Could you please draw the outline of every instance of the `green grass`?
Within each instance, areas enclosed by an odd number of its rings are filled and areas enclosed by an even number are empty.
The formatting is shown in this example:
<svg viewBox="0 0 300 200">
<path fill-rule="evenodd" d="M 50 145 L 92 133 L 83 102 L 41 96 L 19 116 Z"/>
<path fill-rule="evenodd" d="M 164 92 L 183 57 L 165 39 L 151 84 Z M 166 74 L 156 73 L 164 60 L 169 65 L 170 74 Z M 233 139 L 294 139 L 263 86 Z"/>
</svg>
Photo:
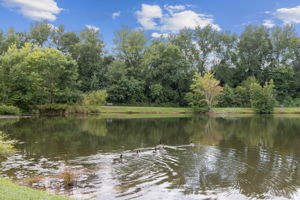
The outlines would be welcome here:
<svg viewBox="0 0 300 200">
<path fill-rule="evenodd" d="M 214 108 L 212 112 L 215 113 L 221 113 L 219 114 L 226 113 L 242 113 L 253 114 L 256 112 L 251 108 Z M 275 108 L 273 114 L 300 114 L 300 107 L 286 107 L 284 108 Z"/>
<path fill-rule="evenodd" d="M 176 115 L 183 114 L 190 114 L 194 112 L 192 108 L 182 107 L 148 107 L 126 106 L 87 106 L 77 105 L 55 104 L 51 104 L 47 105 L 42 105 L 37 107 L 40 109 L 45 110 L 49 109 L 57 112 L 56 113 L 64 112 L 61 113 L 76 114 L 100 114 L 98 113 L 107 114 L 143 114 L 148 115 L 153 114 L 151 115 L 164 114 Z M 251 108 L 213 108 L 210 114 L 255 114 L 255 111 Z M 273 114 L 300 114 L 300 107 L 295 107 L 293 108 L 287 107 L 285 108 L 275 108 Z"/>
<path fill-rule="evenodd" d="M 129 114 L 130 113 L 134 113 L 139 114 L 137 113 L 145 114 L 149 113 L 150 114 L 173 114 L 187 113 L 191 113 L 194 111 L 190 108 L 178 107 L 140 107 L 122 106 L 102 106 L 100 110 L 101 110 L 102 113 L 125 113 Z"/>
<path fill-rule="evenodd" d="M 285 114 L 285 113 L 289 114 L 292 113 L 296 114 L 300 114 L 300 107 L 288 107 L 284 108 L 275 108 L 274 114 L 275 113 L 280 113 Z"/>
<path fill-rule="evenodd" d="M 0 200 L 70 200 L 69 198 L 55 195 L 51 195 L 44 192 L 43 191 L 35 190 L 21 186 L 17 185 L 6 179 L 0 178 Z"/>
</svg>

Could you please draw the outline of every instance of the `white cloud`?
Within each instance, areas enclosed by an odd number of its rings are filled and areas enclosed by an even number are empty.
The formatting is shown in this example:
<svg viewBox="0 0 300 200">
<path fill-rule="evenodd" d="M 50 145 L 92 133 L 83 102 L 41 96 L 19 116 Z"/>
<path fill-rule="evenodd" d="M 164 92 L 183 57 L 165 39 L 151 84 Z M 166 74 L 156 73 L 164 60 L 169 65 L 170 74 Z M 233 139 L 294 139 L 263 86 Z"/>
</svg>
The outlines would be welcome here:
<svg viewBox="0 0 300 200">
<path fill-rule="evenodd" d="M 286 24 L 295 23 L 300 23 L 300 6 L 295 6 L 297 7 L 287 8 L 280 8 L 275 11 L 274 16 L 281 20 Z"/>
<path fill-rule="evenodd" d="M 194 28 L 198 26 L 203 27 L 210 25 L 213 28 L 217 30 L 221 30 L 219 26 L 213 23 L 214 21 L 215 20 L 206 15 L 197 13 L 191 10 L 183 10 L 185 11 L 178 12 L 173 14 L 169 16 L 167 16 L 162 19 L 162 23 L 161 30 L 163 31 L 167 31 L 176 32 L 184 28 Z"/>
<path fill-rule="evenodd" d="M 91 25 L 86 25 L 86 28 L 95 32 L 98 32 L 100 29 L 98 27 Z"/>
<path fill-rule="evenodd" d="M 154 5 L 142 4 L 142 8 L 141 10 L 136 12 L 137 18 L 138 18 L 138 22 L 142 25 L 144 29 L 148 30 L 152 29 L 156 29 L 157 24 L 154 19 L 158 19 L 162 18 L 163 14 L 162 15 L 162 10 L 159 5 Z"/>
<path fill-rule="evenodd" d="M 273 20 L 264 20 L 263 26 L 267 27 L 268 28 L 272 28 L 276 25 L 275 24 Z"/>
<path fill-rule="evenodd" d="M 58 32 L 57 31 L 60 29 L 58 27 L 52 24 L 48 24 L 48 25 L 52 31 Z"/>
<path fill-rule="evenodd" d="M 181 29 L 186 28 L 194 28 L 198 26 L 203 27 L 209 25 L 218 31 L 222 29 L 216 24 L 214 24 L 214 20 L 211 16 L 204 14 L 198 13 L 192 10 L 188 9 L 189 5 L 174 5 L 176 6 L 168 5 L 164 5 L 164 13 L 160 6 L 154 5 L 142 4 L 142 9 L 136 12 L 138 22 L 142 25 L 145 30 L 156 30 L 166 32 L 177 32 Z"/>
<path fill-rule="evenodd" d="M 36 1 L 30 0 L 0 0 L 1 1 L 3 6 L 15 9 L 19 12 L 26 17 L 27 17 L 34 20 L 47 20 L 52 21 L 56 20 L 56 15 L 58 15 L 63 9 L 58 7 L 58 6 L 55 0 L 34 0 Z"/>
<path fill-rule="evenodd" d="M 153 32 L 151 35 L 152 37 L 157 38 L 162 38 L 160 37 L 165 38 L 169 36 L 169 34 L 167 33 L 161 33 Z"/>
<path fill-rule="evenodd" d="M 172 13 L 176 11 L 185 10 L 187 6 L 188 5 L 166 5 L 164 6 L 165 10 L 166 10 L 170 13 L 172 14 Z"/>
<path fill-rule="evenodd" d="M 121 13 L 119 10 L 118 12 L 116 12 L 112 14 L 112 18 L 115 19 L 118 17 L 120 17 Z"/>
</svg>

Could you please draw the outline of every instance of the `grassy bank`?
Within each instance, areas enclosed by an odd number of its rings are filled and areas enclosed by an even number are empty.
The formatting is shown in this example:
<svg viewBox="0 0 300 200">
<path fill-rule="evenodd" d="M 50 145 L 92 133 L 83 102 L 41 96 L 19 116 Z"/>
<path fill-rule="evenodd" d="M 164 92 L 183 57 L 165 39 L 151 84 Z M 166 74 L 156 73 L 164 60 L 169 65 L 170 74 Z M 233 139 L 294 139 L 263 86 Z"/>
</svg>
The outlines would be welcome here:
<svg viewBox="0 0 300 200">
<path fill-rule="evenodd" d="M 237 113 L 242 114 L 255 114 L 255 111 L 251 108 L 214 108 L 212 112 L 210 113 L 223 114 L 229 114 L 233 113 L 233 114 Z M 275 108 L 273 113 L 271 114 L 300 114 L 300 107 L 287 107 L 283 108 Z"/>
<path fill-rule="evenodd" d="M 129 113 L 136 114 L 165 114 L 174 114 L 187 113 L 191 113 L 194 111 L 190 108 L 178 107 L 140 107 L 122 106 L 102 106 L 101 108 L 101 112 L 104 113 L 126 113 L 131 114 Z"/>
<path fill-rule="evenodd" d="M 120 114 L 145 114 L 149 115 L 150 114 L 154 115 L 159 114 L 167 114 L 172 115 L 177 114 L 175 115 L 182 114 L 190 114 L 194 113 L 192 108 L 182 107 L 147 107 L 125 106 L 86 106 L 76 105 L 54 104 L 47 105 L 42 105 L 37 107 L 41 114 L 48 115 L 54 115 L 77 114 Z M 255 114 L 255 111 L 251 108 L 213 108 L 209 114 Z M 300 114 L 300 107 L 295 107 L 291 108 L 287 107 L 285 108 L 275 108 L 273 114 Z"/>
<path fill-rule="evenodd" d="M 53 104 L 51 105 L 44 105 L 38 106 L 38 109 L 41 114 L 61 114 L 59 115 L 66 114 L 75 114 L 77 113 L 82 114 L 105 113 L 134 114 L 176 114 L 191 113 L 194 111 L 190 108 L 176 107 L 145 107 L 123 106 L 92 106 L 70 105 L 65 105 Z"/>
<path fill-rule="evenodd" d="M 21 186 L 15 184 L 8 180 L 1 178 L 0 179 L 0 200 L 48 200 L 69 200 L 69 198 L 53 195 L 48 194 L 42 191 L 35 190 Z"/>
</svg>

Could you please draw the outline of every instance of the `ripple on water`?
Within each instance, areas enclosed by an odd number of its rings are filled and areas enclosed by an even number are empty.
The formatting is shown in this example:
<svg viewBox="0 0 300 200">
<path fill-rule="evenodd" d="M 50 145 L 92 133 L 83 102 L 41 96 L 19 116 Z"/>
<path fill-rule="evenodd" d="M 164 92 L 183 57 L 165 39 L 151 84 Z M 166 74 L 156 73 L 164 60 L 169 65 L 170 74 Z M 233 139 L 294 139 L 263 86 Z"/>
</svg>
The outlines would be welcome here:
<svg viewBox="0 0 300 200">
<path fill-rule="evenodd" d="M 35 158 L 20 154 L 16 154 L 10 157 L 5 161 L 1 163 L 1 176 L 7 176 L 16 179 L 21 179 L 34 176 L 52 176 L 56 174 L 61 170 L 61 166 L 66 164 L 75 169 L 87 169 L 78 179 L 78 184 L 67 193 L 49 189 L 50 192 L 56 192 L 66 194 L 77 199 L 88 198 L 104 200 L 117 199 L 194 199 L 246 199 L 250 198 L 257 199 L 286 199 L 282 196 L 289 197 L 293 197 L 297 195 L 298 188 L 300 184 L 299 179 L 298 160 L 293 159 L 295 155 L 287 154 L 285 155 L 264 149 L 256 148 L 250 148 L 245 151 L 239 151 L 229 148 L 220 148 L 209 146 L 166 146 L 166 151 L 158 151 L 154 154 L 152 148 L 139 149 L 142 151 L 137 157 L 135 150 L 125 152 L 123 162 L 114 164 L 112 160 L 120 155 L 113 153 L 98 153 L 94 155 L 82 157 L 70 160 L 66 163 L 59 160 L 55 161 L 45 158 Z M 250 160 L 252 158 L 258 158 L 256 163 Z M 272 169 L 270 172 L 270 161 L 272 161 Z M 258 184 L 252 184 L 258 180 Z"/>
</svg>

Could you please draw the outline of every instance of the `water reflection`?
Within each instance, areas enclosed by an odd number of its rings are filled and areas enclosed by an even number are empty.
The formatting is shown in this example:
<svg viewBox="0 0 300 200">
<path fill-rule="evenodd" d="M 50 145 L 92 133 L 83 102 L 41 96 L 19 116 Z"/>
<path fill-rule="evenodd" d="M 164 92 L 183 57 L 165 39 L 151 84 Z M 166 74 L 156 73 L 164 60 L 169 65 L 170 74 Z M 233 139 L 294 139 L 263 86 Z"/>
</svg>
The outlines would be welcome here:
<svg viewBox="0 0 300 200">
<path fill-rule="evenodd" d="M 12 138 L 22 142 L 17 146 L 19 153 L 1 162 L 0 175 L 18 179 L 41 175 L 54 175 L 62 163 L 66 164 L 77 169 L 88 169 L 92 177 L 87 177 L 68 193 L 73 197 L 90 197 L 94 199 L 154 199 L 158 198 L 181 199 L 293 199 L 299 198 L 300 178 L 299 166 L 300 122 L 300 117 L 257 116 L 241 117 L 211 117 L 203 115 L 193 117 L 179 118 L 125 119 L 107 119 L 99 117 L 47 118 L 33 118 L 21 119 L 9 122 L 0 122 L 0 128 Z M 161 141 L 166 144 L 166 151 L 153 153 L 153 148 Z M 118 164 L 113 164 L 111 159 L 124 152 L 125 161 Z M 40 162 L 42 158 L 47 159 L 48 166 Z M 141 149 L 141 156 L 136 156 L 136 149 Z M 189 145 L 192 140 L 195 146 Z"/>
</svg>

